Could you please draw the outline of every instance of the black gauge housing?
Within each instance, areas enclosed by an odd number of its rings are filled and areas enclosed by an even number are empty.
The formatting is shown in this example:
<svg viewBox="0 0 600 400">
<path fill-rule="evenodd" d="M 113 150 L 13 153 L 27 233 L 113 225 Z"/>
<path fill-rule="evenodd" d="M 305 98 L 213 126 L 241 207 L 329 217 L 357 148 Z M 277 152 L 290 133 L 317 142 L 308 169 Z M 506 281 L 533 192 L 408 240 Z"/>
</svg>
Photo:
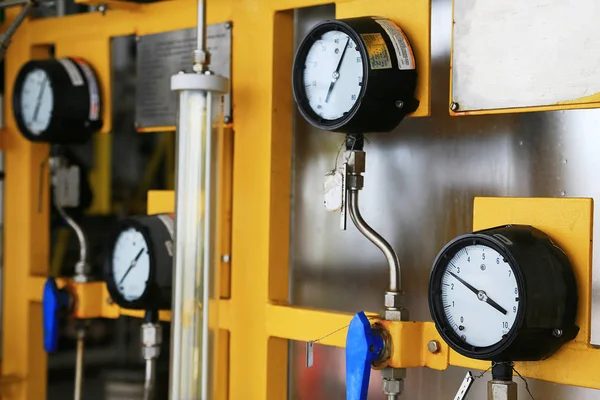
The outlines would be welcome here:
<svg viewBox="0 0 600 400">
<path fill-rule="evenodd" d="M 12 97 L 14 116 L 18 127 L 22 135 L 30 141 L 57 144 L 82 144 L 87 142 L 103 125 L 102 116 L 102 106 L 100 86 L 97 76 L 93 69 L 86 61 L 76 58 L 33 60 L 23 65 L 17 76 Z M 48 76 L 53 97 L 53 105 L 50 122 L 46 129 L 39 133 L 33 133 L 27 127 L 24 120 L 21 103 L 22 90 L 26 77 L 32 72 L 38 69 L 45 71 Z"/>
<path fill-rule="evenodd" d="M 170 310 L 172 298 L 172 269 L 174 245 L 173 238 L 173 230 L 174 224 L 172 216 L 165 214 L 131 217 L 122 221 L 112 235 L 105 262 L 104 275 L 107 288 L 113 301 L 121 307 L 128 309 L 151 310 Z M 118 290 L 113 265 L 113 255 L 117 241 L 121 232 L 133 228 L 142 234 L 148 246 L 150 266 L 149 276 L 145 291 L 138 299 L 131 301 L 124 298 Z"/>
<path fill-rule="evenodd" d="M 299 45 L 295 57 L 292 77 L 294 98 L 303 117 L 311 124 L 320 129 L 348 133 L 388 132 L 394 129 L 406 115 L 416 110 L 419 104 L 415 97 L 417 78 L 416 66 L 411 69 L 401 69 L 396 48 L 399 42 L 394 40 L 377 20 L 384 20 L 383 18 L 369 17 L 361 17 L 348 19 L 324 21 L 315 26 Z M 342 117 L 334 120 L 323 119 L 312 110 L 307 97 L 303 77 L 307 55 L 313 44 L 325 33 L 334 30 L 345 32 L 357 45 L 357 49 L 361 54 L 363 62 L 363 76 L 362 87 L 356 102 L 350 111 Z M 380 34 L 390 55 L 388 68 L 373 68 L 367 44 L 361 35 L 372 35 Z M 414 57 L 407 38 L 396 26 L 397 31 L 393 34 L 402 35 L 408 48 L 402 48 L 405 57 Z"/>
<path fill-rule="evenodd" d="M 552 240 L 547 234 L 533 227 L 524 225 L 506 225 L 459 236 L 448 243 L 440 252 L 435 260 L 429 282 L 429 308 L 437 330 L 450 347 L 462 355 L 470 358 L 494 361 L 536 361 L 550 357 L 565 343 L 575 338 L 579 330 L 575 322 L 577 310 L 578 296 L 574 272 L 567 256 Z M 468 245 L 485 245 L 497 251 L 508 263 L 514 272 L 518 287 L 520 304 L 514 325 L 507 335 L 498 343 L 487 347 L 475 347 L 468 344 L 455 333 L 449 323 L 443 309 L 441 294 L 442 277 L 451 259 L 460 251 Z"/>
</svg>

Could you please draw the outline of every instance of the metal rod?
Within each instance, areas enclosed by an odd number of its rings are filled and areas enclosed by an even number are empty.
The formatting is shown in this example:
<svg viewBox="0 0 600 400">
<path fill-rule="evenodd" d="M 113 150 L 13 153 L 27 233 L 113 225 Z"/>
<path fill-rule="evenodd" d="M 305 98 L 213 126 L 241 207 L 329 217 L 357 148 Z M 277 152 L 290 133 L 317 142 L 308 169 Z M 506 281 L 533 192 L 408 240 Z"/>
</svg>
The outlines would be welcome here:
<svg viewBox="0 0 600 400">
<path fill-rule="evenodd" d="M 56 197 L 55 198 L 55 206 L 60 215 L 75 232 L 77 236 L 79 242 L 80 248 L 80 263 L 87 263 L 87 242 L 85 234 L 79 224 L 76 223 L 65 211 Z"/>
<path fill-rule="evenodd" d="M 389 292 L 399 292 L 401 287 L 401 276 L 399 259 L 396 253 L 388 242 L 372 228 L 371 228 L 361 216 L 359 208 L 359 194 L 358 190 L 350 190 L 348 201 L 348 210 L 352 220 L 358 230 L 382 251 L 387 260 L 389 267 L 390 280 L 389 281 Z"/>
<path fill-rule="evenodd" d="M 198 0 L 197 21 L 197 49 L 203 51 L 207 51 L 206 42 L 206 0 Z"/>
<path fill-rule="evenodd" d="M 33 6 L 33 3 L 30 1 L 26 1 L 24 5 L 19 14 L 17 15 L 12 23 L 2 37 L 2 39 L 0 42 L 0 61 L 4 59 L 8 48 L 11 42 L 12 37 L 27 15 Z"/>
<path fill-rule="evenodd" d="M 75 379 L 74 396 L 74 400 L 81 400 L 82 387 L 83 379 L 83 359 L 84 345 L 85 331 L 85 327 L 79 327 L 77 330 L 77 341 L 76 360 Z"/>
<path fill-rule="evenodd" d="M 144 400 L 154 400 L 154 393 L 156 374 L 156 359 L 152 359 L 147 359 L 145 366 L 145 372 L 144 395 Z"/>
<path fill-rule="evenodd" d="M 13 1 L 4 1 L 0 2 L 0 8 L 6 8 L 10 7 L 23 5 L 30 2 L 30 0 L 15 0 Z"/>
</svg>

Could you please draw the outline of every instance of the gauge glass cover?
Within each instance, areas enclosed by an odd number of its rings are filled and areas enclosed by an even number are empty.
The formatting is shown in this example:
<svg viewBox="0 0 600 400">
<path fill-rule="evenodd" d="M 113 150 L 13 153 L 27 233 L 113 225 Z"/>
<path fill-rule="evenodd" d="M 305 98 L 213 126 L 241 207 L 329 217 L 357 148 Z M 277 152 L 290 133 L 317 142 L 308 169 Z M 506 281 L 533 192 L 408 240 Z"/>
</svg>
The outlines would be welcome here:
<svg viewBox="0 0 600 400">
<path fill-rule="evenodd" d="M 363 61 L 360 50 L 354 40 L 347 34 L 338 30 L 332 30 L 326 32 L 312 44 L 307 54 L 304 67 L 303 80 L 306 95 L 309 105 L 316 115 L 326 120 L 337 120 L 347 114 L 354 106 L 360 97 L 363 80 Z"/>
<path fill-rule="evenodd" d="M 507 261 L 498 251 L 487 246 L 479 244 L 467 246 L 460 250 L 450 259 L 442 276 L 441 285 L 442 304 L 447 322 L 456 335 L 462 339 L 468 345 L 476 347 L 487 347 L 499 343 L 509 332 L 513 327 L 519 311 L 519 291 L 514 271 Z"/>
<path fill-rule="evenodd" d="M 115 244 L 112 263 L 113 267 L 113 275 L 117 289 L 126 301 L 133 301 L 139 299 L 144 293 L 147 287 L 150 274 L 150 259 L 148 249 L 148 245 L 142 233 L 134 228 L 128 228 L 120 233 Z"/>
<path fill-rule="evenodd" d="M 38 68 L 30 72 L 26 77 L 22 86 L 21 99 L 21 106 L 24 124 L 34 135 L 38 135 L 48 128 L 50 123 L 54 104 L 54 99 L 52 86 L 48 74 L 43 70 Z"/>
</svg>

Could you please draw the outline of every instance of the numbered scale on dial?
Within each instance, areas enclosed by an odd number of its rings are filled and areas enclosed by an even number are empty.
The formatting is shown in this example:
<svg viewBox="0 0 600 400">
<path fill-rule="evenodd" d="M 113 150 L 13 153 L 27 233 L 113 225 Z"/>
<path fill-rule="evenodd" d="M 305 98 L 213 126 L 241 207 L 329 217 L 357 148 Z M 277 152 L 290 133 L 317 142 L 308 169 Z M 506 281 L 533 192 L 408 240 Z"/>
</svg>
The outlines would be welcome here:
<svg viewBox="0 0 600 400">
<path fill-rule="evenodd" d="M 416 110 L 418 102 L 414 97 L 417 76 L 414 54 L 407 37 L 398 25 L 388 19 L 373 17 L 362 17 L 349 19 L 324 21 L 313 28 L 299 46 L 295 58 L 293 70 L 293 93 L 300 112 L 307 121 L 320 129 L 350 133 L 385 132 L 393 130 L 407 114 Z"/>
<path fill-rule="evenodd" d="M 58 144 L 81 144 L 87 142 L 93 133 L 97 132 L 102 126 L 100 83 L 91 65 L 84 60 L 77 58 L 63 58 L 61 59 L 33 60 L 26 63 L 18 73 L 13 92 L 13 109 L 16 122 L 22 135 L 30 141 Z"/>
<path fill-rule="evenodd" d="M 530 226 L 508 225 L 461 236 L 453 240 L 444 247 L 435 260 L 429 283 L 429 300 L 430 310 L 437 329 L 449 346 L 462 355 L 472 358 L 495 361 L 534 361 L 549 357 L 566 342 L 576 337 L 579 329 L 575 323 L 578 297 L 573 269 L 565 253 L 544 233 Z"/>
<path fill-rule="evenodd" d="M 105 281 L 110 294 L 113 301 L 123 308 L 150 310 L 170 309 L 171 305 L 173 241 L 174 223 L 172 216 L 165 214 L 152 215 L 128 218 L 121 223 L 112 238 L 105 266 Z"/>
</svg>

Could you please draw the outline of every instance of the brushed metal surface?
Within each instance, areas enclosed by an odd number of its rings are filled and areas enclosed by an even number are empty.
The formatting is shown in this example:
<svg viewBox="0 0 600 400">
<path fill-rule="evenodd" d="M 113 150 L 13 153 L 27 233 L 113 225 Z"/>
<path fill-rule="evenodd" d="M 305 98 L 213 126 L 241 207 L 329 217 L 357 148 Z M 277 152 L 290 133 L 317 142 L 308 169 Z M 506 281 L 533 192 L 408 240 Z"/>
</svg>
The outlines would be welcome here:
<svg viewBox="0 0 600 400">
<path fill-rule="evenodd" d="M 361 194 L 361 209 L 366 220 L 386 238 L 399 253 L 411 319 L 431 320 L 427 302 L 427 286 L 431 265 L 437 253 L 448 240 L 471 229 L 474 196 L 600 197 L 600 178 L 595 178 L 596 171 L 600 171 L 600 159 L 597 155 L 600 144 L 600 110 L 462 117 L 456 118 L 448 116 L 450 34 L 452 30 L 452 4 L 450 0 L 433 0 L 432 28 L 433 86 L 432 117 L 405 120 L 393 133 L 368 135 L 365 187 Z M 339 214 L 326 212 L 323 206 L 323 176 L 333 165 L 344 136 L 315 130 L 298 117 L 295 123 L 292 211 L 291 264 L 292 270 L 291 291 L 293 304 L 355 312 L 363 309 L 375 312 L 383 307 L 383 293 L 388 282 L 388 272 L 385 257 L 350 224 L 346 232 L 339 230 Z M 306 369 L 304 342 L 291 344 L 290 377 L 290 398 L 296 400 L 345 399 L 344 350 L 315 345 L 314 367 Z M 455 395 L 465 374 L 465 369 L 453 367 L 442 372 L 422 368 L 409 370 L 404 398 L 414 400 L 450 399 Z M 600 391 L 564 386 L 528 379 L 533 395 L 538 399 L 600 399 Z M 299 38 L 318 20 L 333 17 L 333 6 L 297 11 L 297 34 Z M 475 380 L 469 399 L 485 399 L 489 373 L 482 379 Z M 369 399 L 385 399 L 380 390 L 379 373 L 373 372 Z M 594 340 L 600 341 L 599 307 L 594 307 Z M 520 399 L 529 399 L 522 382 L 518 379 Z M 597 272 L 593 287 L 600 286 Z"/>
<path fill-rule="evenodd" d="M 177 93 L 172 91 L 170 85 L 170 77 L 180 71 L 191 72 L 192 62 L 192 52 L 196 47 L 196 40 L 197 32 L 196 28 L 185 29 L 141 36 L 137 37 L 137 51 L 136 118 L 136 127 L 143 128 L 171 126 L 175 126 L 177 111 Z M 227 78 L 231 78 L 232 23 L 207 24 L 207 45 L 211 55 L 210 67 L 212 71 Z M 227 122 L 231 121 L 232 114 L 230 93 L 224 97 L 224 116 Z"/>
<path fill-rule="evenodd" d="M 597 16 L 600 12 L 600 4 L 595 0 L 581 0 L 574 2 L 567 0 L 502 0 L 454 0 L 454 28 L 452 64 L 453 83 L 452 101 L 459 104 L 459 110 L 464 111 L 551 105 L 600 93 L 600 37 L 597 33 Z"/>
</svg>

